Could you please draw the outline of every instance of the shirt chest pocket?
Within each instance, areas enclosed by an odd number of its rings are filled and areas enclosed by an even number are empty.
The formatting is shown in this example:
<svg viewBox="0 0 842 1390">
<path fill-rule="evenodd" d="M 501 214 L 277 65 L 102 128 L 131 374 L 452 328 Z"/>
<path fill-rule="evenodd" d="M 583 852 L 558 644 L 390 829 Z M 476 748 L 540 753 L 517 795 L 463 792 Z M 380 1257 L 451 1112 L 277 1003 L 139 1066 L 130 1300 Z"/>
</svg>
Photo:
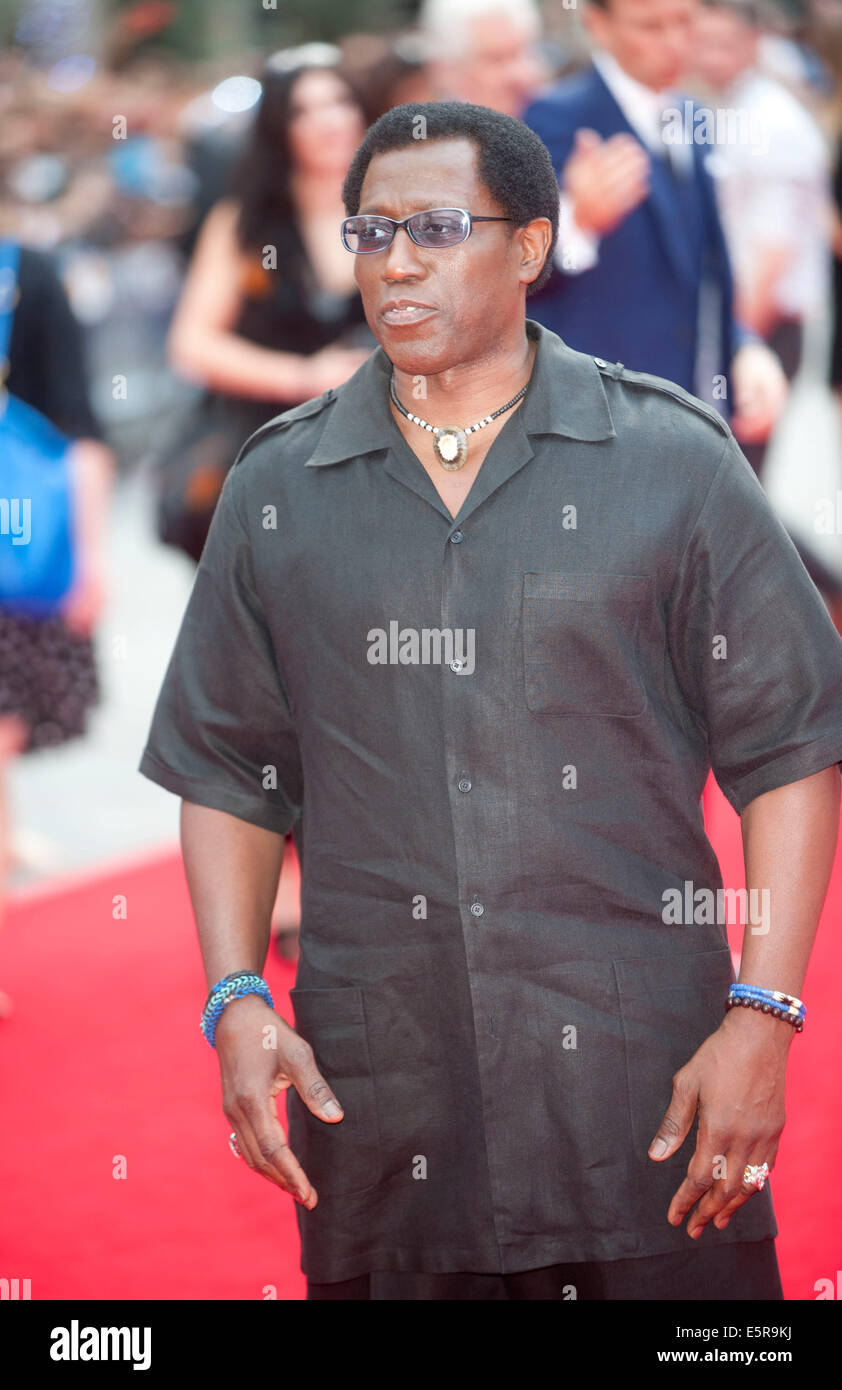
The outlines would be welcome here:
<svg viewBox="0 0 842 1390">
<path fill-rule="evenodd" d="M 652 578 L 645 575 L 559 572 L 523 574 L 522 634 L 526 706 L 536 714 L 585 715 L 634 718 L 644 714 L 648 701 L 642 679 L 639 628 L 652 600 Z"/>
</svg>

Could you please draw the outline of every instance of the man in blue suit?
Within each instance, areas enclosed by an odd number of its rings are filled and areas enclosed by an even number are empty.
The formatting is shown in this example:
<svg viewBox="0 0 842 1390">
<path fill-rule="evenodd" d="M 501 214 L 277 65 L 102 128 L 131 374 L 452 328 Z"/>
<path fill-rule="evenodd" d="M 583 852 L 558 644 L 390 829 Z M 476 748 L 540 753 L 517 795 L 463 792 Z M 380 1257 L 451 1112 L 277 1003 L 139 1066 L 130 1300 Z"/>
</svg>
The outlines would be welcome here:
<svg viewBox="0 0 842 1390">
<path fill-rule="evenodd" d="M 528 107 L 523 118 L 548 147 L 561 183 L 561 229 L 552 280 L 533 298 L 533 316 L 574 347 L 674 381 L 722 411 L 740 439 L 763 439 L 769 432 L 785 399 L 786 385 L 776 356 L 734 323 L 730 265 L 706 159 L 711 150 L 705 126 L 675 89 L 691 57 L 698 0 L 589 0 L 583 17 L 594 45 L 593 61 L 582 73 L 560 82 Z"/>
</svg>

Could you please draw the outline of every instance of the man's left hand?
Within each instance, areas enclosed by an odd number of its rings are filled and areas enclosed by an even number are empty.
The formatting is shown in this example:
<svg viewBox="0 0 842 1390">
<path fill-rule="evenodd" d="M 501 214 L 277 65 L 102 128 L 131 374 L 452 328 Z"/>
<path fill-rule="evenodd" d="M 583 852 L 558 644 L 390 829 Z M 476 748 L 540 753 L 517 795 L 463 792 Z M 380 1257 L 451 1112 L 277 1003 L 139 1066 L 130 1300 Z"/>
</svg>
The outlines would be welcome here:
<svg viewBox="0 0 842 1390">
<path fill-rule="evenodd" d="M 684 1142 L 698 1109 L 699 1120 L 696 1147 L 683 1181 L 672 1198 L 667 1215 L 670 1224 L 679 1225 L 688 1212 L 687 1233 L 697 1239 L 708 1222 L 723 1230 L 734 1212 L 758 1190 L 743 1186 L 744 1166 L 767 1164 L 771 1172 L 785 1120 L 785 1072 L 788 1048 L 794 1034 L 790 1024 L 749 1009 L 737 1008 L 730 1010 L 720 1026 L 673 1077 L 673 1096 L 648 1153 L 656 1162 L 669 1158 Z"/>
<path fill-rule="evenodd" d="M 738 440 L 747 443 L 761 442 L 769 437 L 782 413 L 788 394 L 788 384 L 777 355 L 763 343 L 748 343 L 737 351 L 733 357 L 731 371 L 734 394 L 734 406 L 732 430 Z"/>
</svg>

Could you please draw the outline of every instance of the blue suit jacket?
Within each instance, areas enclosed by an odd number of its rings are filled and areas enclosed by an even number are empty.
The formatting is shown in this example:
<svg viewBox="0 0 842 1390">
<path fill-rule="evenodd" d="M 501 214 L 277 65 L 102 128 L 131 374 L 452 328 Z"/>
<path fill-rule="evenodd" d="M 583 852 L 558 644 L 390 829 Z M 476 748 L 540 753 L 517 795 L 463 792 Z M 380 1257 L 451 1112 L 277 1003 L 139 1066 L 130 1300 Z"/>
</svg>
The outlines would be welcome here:
<svg viewBox="0 0 842 1390">
<path fill-rule="evenodd" d="M 574 276 L 554 268 L 550 282 L 528 300 L 529 315 L 558 334 L 570 347 L 673 380 L 692 392 L 696 392 L 695 369 L 699 289 L 703 274 L 718 289 L 718 372 L 728 381 L 728 367 L 739 336 L 732 320 L 732 283 L 729 261 L 711 177 L 703 165 L 703 147 L 693 143 L 693 175 L 678 183 L 664 160 L 651 156 L 650 195 L 613 231 L 600 240 L 598 264 Z M 559 175 L 571 153 L 577 128 L 589 127 L 605 138 L 620 132 L 636 135 L 597 69 L 592 64 L 581 73 L 556 85 L 527 109 L 523 120 L 544 140 Z M 717 406 L 725 415 L 728 400 L 721 400 Z"/>
</svg>

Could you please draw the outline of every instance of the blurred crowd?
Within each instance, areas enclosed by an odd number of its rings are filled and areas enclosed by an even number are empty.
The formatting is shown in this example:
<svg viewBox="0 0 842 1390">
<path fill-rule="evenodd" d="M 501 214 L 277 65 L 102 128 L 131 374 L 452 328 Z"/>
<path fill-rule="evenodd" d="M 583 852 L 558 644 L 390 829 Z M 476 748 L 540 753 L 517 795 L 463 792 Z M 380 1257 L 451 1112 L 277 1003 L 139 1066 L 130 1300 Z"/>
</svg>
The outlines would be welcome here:
<svg viewBox="0 0 842 1390">
<path fill-rule="evenodd" d="M 128 6 L 96 55 L 72 51 L 44 60 L 19 28 L 0 55 L 0 240 L 21 246 L 6 385 L 73 440 L 80 557 L 77 582 L 63 610 L 45 621 L 0 615 L 0 888 L 14 848 L 1 791 L 5 760 L 83 734 L 86 711 L 99 699 L 93 639 L 105 594 L 100 551 L 110 499 L 121 478 L 141 467 L 154 479 L 158 538 L 198 560 L 222 480 L 242 440 L 266 419 L 347 379 L 374 346 L 339 235 L 342 177 L 367 125 L 397 103 L 455 99 L 486 105 L 527 121 L 546 141 L 559 173 L 562 229 L 551 283 L 526 309 L 576 348 L 671 378 L 717 406 L 723 380 L 734 430 L 759 478 L 812 324 L 830 322 L 826 385 L 842 389 L 842 191 L 842 3 L 822 0 L 787 5 L 731 0 L 422 0 L 410 25 L 402 6 L 390 33 L 351 33 L 332 44 L 311 33 L 294 47 L 187 61 L 166 44 L 178 4 Z M 842 581 L 801 538 L 798 547 L 838 626 L 842 623 Z M 274 920 L 281 951 L 294 955 L 297 905 L 283 878 Z M 670 120 L 683 126 L 680 139 L 666 135 Z M 693 111 L 711 117 L 703 134 Z"/>
</svg>

